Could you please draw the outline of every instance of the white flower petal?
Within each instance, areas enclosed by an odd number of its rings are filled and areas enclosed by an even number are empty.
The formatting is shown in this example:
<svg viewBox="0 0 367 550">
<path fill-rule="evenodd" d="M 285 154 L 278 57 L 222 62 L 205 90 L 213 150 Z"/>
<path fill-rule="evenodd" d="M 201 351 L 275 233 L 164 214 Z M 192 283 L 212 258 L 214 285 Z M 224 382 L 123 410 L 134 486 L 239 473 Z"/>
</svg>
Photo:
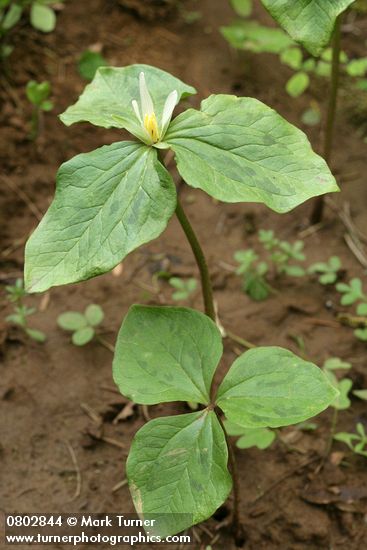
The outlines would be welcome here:
<svg viewBox="0 0 367 550">
<path fill-rule="evenodd" d="M 165 103 L 162 116 L 162 123 L 161 121 L 162 129 L 162 137 L 163 137 L 166 131 L 171 120 L 174 109 L 178 101 L 178 92 L 174 89 L 168 96 Z"/>
<path fill-rule="evenodd" d="M 154 105 L 146 84 L 144 72 L 141 72 L 139 76 L 139 83 L 141 103 L 142 114 L 144 120 L 145 115 L 154 113 Z"/>
<path fill-rule="evenodd" d="M 135 113 L 141 125 L 143 126 L 143 122 L 141 117 L 138 104 L 136 100 L 132 100 L 132 105 Z"/>
</svg>

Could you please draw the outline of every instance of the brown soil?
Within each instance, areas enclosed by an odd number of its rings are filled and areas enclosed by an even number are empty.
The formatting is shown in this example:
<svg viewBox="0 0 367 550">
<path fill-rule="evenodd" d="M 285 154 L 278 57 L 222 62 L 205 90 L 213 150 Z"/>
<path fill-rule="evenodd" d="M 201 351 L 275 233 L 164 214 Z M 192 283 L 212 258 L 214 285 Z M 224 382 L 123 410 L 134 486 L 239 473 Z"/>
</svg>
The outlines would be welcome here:
<svg viewBox="0 0 367 550">
<path fill-rule="evenodd" d="M 55 320 L 60 313 L 72 309 L 82 310 L 91 301 L 102 305 L 105 311 L 104 338 L 112 344 L 122 319 L 132 303 L 172 303 L 170 286 L 161 282 L 157 291 L 151 274 L 162 266 L 175 274 L 197 276 L 196 267 L 177 221 L 173 218 L 166 232 L 157 240 L 128 256 L 121 273 L 108 274 L 81 284 L 56 288 L 43 296 L 30 296 L 26 302 L 39 308 L 31 325 L 47 332 L 47 342 L 41 346 L 25 338 L 18 329 L 0 322 L 1 500 L 3 512 L 96 512 L 133 511 L 127 486 L 113 492 L 113 488 L 124 478 L 124 463 L 133 434 L 145 422 L 141 408 L 135 408 L 132 416 L 116 424 L 112 422 L 126 402 L 115 390 L 111 376 L 111 352 L 96 342 L 79 349 L 70 344 L 69 336 L 58 329 Z M 326 82 L 316 82 L 309 93 L 298 100 L 290 100 L 283 90 L 289 71 L 270 56 L 239 56 L 230 50 L 218 32 L 218 26 L 230 21 L 233 15 L 225 0 L 189 0 L 184 9 L 201 11 L 202 19 L 190 25 L 182 16 L 151 22 L 122 9 L 117 1 L 70 2 L 59 15 L 56 32 L 42 36 L 24 25 L 16 36 L 8 79 L 2 79 L 2 134 L 0 154 L 3 167 L 0 197 L 1 285 L 9 284 L 22 275 L 24 242 L 53 197 L 55 173 L 59 165 L 74 155 L 120 139 L 119 131 L 107 131 L 84 124 L 66 128 L 55 117 L 77 98 L 84 85 L 75 68 L 79 53 L 92 44 L 100 43 L 109 62 L 117 67 L 139 62 L 155 65 L 172 72 L 198 89 L 198 96 L 191 101 L 194 106 L 210 93 L 234 93 L 257 97 L 280 111 L 288 120 L 299 124 L 300 116 L 311 100 L 323 102 Z M 241 485 L 241 513 L 249 550 L 285 550 L 318 549 L 365 550 L 367 542 L 366 473 L 366 460 L 352 455 L 344 446 L 334 443 L 332 453 L 321 472 L 317 460 L 326 445 L 332 413 L 328 411 L 317 418 L 318 430 L 306 433 L 290 428 L 281 431 L 283 443 L 279 440 L 268 450 L 236 451 Z M 228 330 L 257 344 L 285 346 L 301 354 L 294 337 L 303 337 L 307 356 L 319 364 L 332 355 L 352 362 L 351 376 L 355 389 L 367 387 L 365 344 L 355 339 L 351 329 L 337 324 L 335 317 L 340 308 L 336 291 L 307 278 L 276 283 L 280 294 L 257 304 L 241 292 L 241 280 L 223 267 L 223 262 L 233 265 L 233 252 L 256 244 L 254 229 L 273 228 L 280 237 L 293 240 L 306 225 L 310 203 L 281 217 L 258 205 L 219 204 L 203 193 L 184 186 L 181 197 L 207 255 L 215 284 L 215 293 L 221 321 Z M 344 191 L 335 199 L 338 204 L 350 201 L 353 219 L 360 229 L 366 231 L 366 145 L 347 115 L 352 98 L 343 92 L 338 123 L 334 168 Z M 363 276 L 363 269 L 344 242 L 345 227 L 328 209 L 325 226 L 305 239 L 308 261 L 325 260 L 334 253 L 340 256 L 348 277 Z M 52 81 L 55 110 L 45 116 L 44 131 L 36 145 L 27 139 L 30 112 L 23 89 L 30 78 Z M 210 542 L 209 532 L 219 535 L 212 548 L 235 548 L 226 526 L 215 531 L 232 506 L 229 501 L 215 518 L 196 528 L 198 550 Z M 353 430 L 357 420 L 367 424 L 367 415 L 363 402 L 353 399 L 351 408 L 339 416 L 338 429 Z M 359 50 L 367 25 L 366 17 L 356 21 L 358 33 L 348 33 L 344 39 L 351 53 Z M 184 403 L 149 407 L 150 417 L 185 412 Z M 227 338 L 223 368 L 227 368 L 243 347 Z M 74 450 L 81 475 L 81 494 L 75 497 L 76 477 L 70 449 Z M 320 142 L 319 129 L 306 129 L 317 150 Z M 10 307 L 3 294 L 0 304 L 2 318 L 9 314 Z M 189 305 L 202 309 L 199 291 Z M 103 441 L 101 437 L 117 441 L 119 446 Z M 103 419 L 101 428 L 91 416 Z"/>
</svg>

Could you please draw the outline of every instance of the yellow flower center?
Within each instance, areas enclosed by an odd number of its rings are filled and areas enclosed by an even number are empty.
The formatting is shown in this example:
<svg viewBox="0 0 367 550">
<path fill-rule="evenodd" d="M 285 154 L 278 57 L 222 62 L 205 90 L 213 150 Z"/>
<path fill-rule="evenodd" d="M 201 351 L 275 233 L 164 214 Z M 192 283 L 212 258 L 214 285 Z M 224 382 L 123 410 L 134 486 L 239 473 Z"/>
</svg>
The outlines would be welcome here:
<svg viewBox="0 0 367 550">
<path fill-rule="evenodd" d="M 155 143 L 159 141 L 159 131 L 155 113 L 150 113 L 152 114 L 146 114 L 144 118 L 144 124 L 145 128 L 148 132 L 154 144 Z"/>
</svg>

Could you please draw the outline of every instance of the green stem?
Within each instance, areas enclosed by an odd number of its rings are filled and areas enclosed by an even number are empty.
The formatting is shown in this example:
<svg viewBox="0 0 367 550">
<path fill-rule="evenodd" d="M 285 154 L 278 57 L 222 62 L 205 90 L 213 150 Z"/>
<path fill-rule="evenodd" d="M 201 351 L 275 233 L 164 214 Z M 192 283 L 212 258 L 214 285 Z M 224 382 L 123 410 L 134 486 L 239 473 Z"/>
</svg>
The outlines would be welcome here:
<svg viewBox="0 0 367 550">
<path fill-rule="evenodd" d="M 339 85 L 340 71 L 341 36 L 341 31 L 342 13 L 336 20 L 334 32 L 332 62 L 332 70 L 330 87 L 328 108 L 324 142 L 324 148 L 323 152 L 326 162 L 330 164 L 332 153 L 335 123 L 337 108 L 337 102 Z M 315 201 L 310 220 L 312 226 L 322 221 L 324 208 L 324 196 L 319 196 Z"/>
<path fill-rule="evenodd" d="M 197 263 L 200 273 L 205 312 L 215 323 L 216 317 L 212 289 L 207 263 L 202 249 L 199 243 L 195 233 L 186 215 L 178 198 L 177 197 L 176 215 L 188 240 Z"/>
<path fill-rule="evenodd" d="M 211 283 L 207 263 L 203 251 L 199 243 L 195 233 L 183 209 L 179 199 L 177 199 L 176 213 L 177 217 L 188 240 L 196 260 L 200 272 L 205 312 L 215 323 L 216 317 Z M 238 545 L 242 544 L 244 537 L 243 530 L 240 521 L 240 487 L 235 456 L 233 448 L 219 414 L 217 414 L 218 420 L 224 432 L 227 444 L 229 456 L 229 463 L 233 481 L 233 487 L 234 501 L 233 508 L 232 529 L 235 540 Z M 215 396 L 214 375 L 210 391 L 210 397 L 213 409 L 215 406 L 213 403 Z"/>
<path fill-rule="evenodd" d="M 32 113 L 31 122 L 31 129 L 30 138 L 33 142 L 38 137 L 40 118 L 40 111 L 38 107 L 34 106 Z"/>
<path fill-rule="evenodd" d="M 338 409 L 334 406 L 333 414 L 331 422 L 329 437 L 329 438 L 325 451 L 325 459 L 326 459 L 330 452 L 332 447 L 333 440 L 335 433 L 338 417 Z"/>
<path fill-rule="evenodd" d="M 218 413 L 217 416 L 218 420 L 224 432 L 228 450 L 228 454 L 230 469 L 232 475 L 233 481 L 233 494 L 234 500 L 233 507 L 232 526 L 232 530 L 236 544 L 239 546 L 242 546 L 245 538 L 244 532 L 240 520 L 240 489 L 239 478 L 236 461 L 234 449 L 232 443 L 229 438 L 222 420 Z"/>
</svg>

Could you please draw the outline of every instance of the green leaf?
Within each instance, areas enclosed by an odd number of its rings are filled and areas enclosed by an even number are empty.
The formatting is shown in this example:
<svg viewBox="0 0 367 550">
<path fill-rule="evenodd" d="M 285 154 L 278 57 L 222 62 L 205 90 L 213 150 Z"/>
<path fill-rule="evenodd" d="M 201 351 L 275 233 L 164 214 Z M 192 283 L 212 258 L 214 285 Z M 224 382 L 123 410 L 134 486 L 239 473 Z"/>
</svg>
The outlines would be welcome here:
<svg viewBox="0 0 367 550">
<path fill-rule="evenodd" d="M 321 123 L 321 117 L 320 110 L 317 108 L 310 108 L 306 110 L 302 113 L 301 121 L 302 119 L 303 124 L 310 126 L 315 126 Z"/>
<path fill-rule="evenodd" d="M 173 287 L 180 290 L 183 290 L 185 287 L 184 281 L 181 278 L 177 277 L 171 277 L 169 280 L 169 284 Z"/>
<path fill-rule="evenodd" d="M 97 326 L 98 325 L 103 321 L 104 317 L 104 313 L 102 309 L 99 305 L 93 304 L 89 304 L 91 305 L 88 305 L 85 311 L 85 317 L 89 324 L 89 325 L 93 326 Z"/>
<path fill-rule="evenodd" d="M 359 437 L 355 434 L 344 432 L 340 432 L 336 434 L 335 433 L 334 438 L 337 442 L 338 441 L 345 443 L 349 448 L 353 450 L 353 441 L 358 440 L 359 440 Z"/>
<path fill-rule="evenodd" d="M 367 401 L 367 389 L 363 389 L 361 390 L 354 390 L 352 393 L 360 399 L 363 400 Z"/>
<path fill-rule="evenodd" d="M 31 5 L 30 19 L 32 26 L 36 29 L 46 33 L 53 31 L 56 25 L 56 16 L 53 10 L 47 6 L 41 4 L 37 2 L 33 2 L 32 7 Z"/>
<path fill-rule="evenodd" d="M 0 27 L 1 30 L 6 31 L 10 30 L 10 29 L 16 25 L 16 24 L 20 19 L 23 11 L 23 7 L 20 5 L 16 4 L 12 4 L 9 8 L 5 15 L 4 19 L 2 21 Z"/>
<path fill-rule="evenodd" d="M 352 365 L 348 362 L 342 360 L 342 359 L 335 357 L 327 359 L 324 363 L 323 368 L 323 369 L 330 370 L 347 370 L 351 369 Z"/>
<path fill-rule="evenodd" d="M 28 335 L 31 338 L 35 341 L 40 343 L 44 343 L 46 340 L 46 336 L 43 332 L 36 329 L 25 328 L 25 331 Z"/>
<path fill-rule="evenodd" d="M 356 59 L 349 62 L 346 67 L 346 70 L 349 75 L 353 77 L 362 77 L 366 74 L 367 70 L 367 57 L 364 58 Z"/>
<path fill-rule="evenodd" d="M 263 276 L 255 272 L 246 274 L 243 287 L 245 292 L 255 301 L 262 301 L 268 298 L 269 294 L 269 286 Z"/>
<path fill-rule="evenodd" d="M 363 291 L 362 286 L 362 281 L 358 278 L 353 278 L 349 284 L 342 283 L 338 283 L 336 286 L 337 291 L 343 294 L 340 301 L 342 305 L 351 305 L 358 300 L 364 300 L 366 297 Z"/>
<path fill-rule="evenodd" d="M 311 197 L 339 190 L 324 160 L 313 152 L 305 134 L 283 119 L 279 114 L 256 99 L 248 98 L 239 98 L 229 95 L 213 95 L 201 103 L 201 111 L 189 109 L 177 117 L 170 125 L 165 140 L 175 151 L 178 169 L 185 182 L 194 187 L 199 188 L 216 198 L 225 202 L 261 202 L 277 212 L 287 212 Z"/>
<path fill-rule="evenodd" d="M 93 328 L 88 326 L 84 328 L 82 328 L 73 333 L 72 338 L 73 345 L 82 346 L 90 342 L 93 338 L 95 334 L 95 332 Z"/>
<path fill-rule="evenodd" d="M 355 336 L 362 341 L 367 341 L 367 328 L 359 328 L 354 331 Z"/>
<path fill-rule="evenodd" d="M 267 428 L 246 428 L 245 434 L 236 442 L 236 446 L 241 449 L 247 449 L 252 447 L 256 447 L 261 450 L 268 448 L 272 444 L 276 437 L 276 433 Z"/>
<path fill-rule="evenodd" d="M 92 80 L 96 73 L 97 69 L 103 66 L 107 66 L 109 64 L 104 57 L 100 53 L 89 50 L 85 50 L 81 55 L 78 62 L 78 70 L 80 75 L 87 80 Z"/>
<path fill-rule="evenodd" d="M 142 130 L 132 107 L 132 100 L 139 100 L 139 75 L 141 71 L 145 73 L 146 82 L 154 103 L 156 117 L 159 124 L 161 120 L 164 104 L 170 91 L 177 90 L 179 99 L 196 93 L 195 89 L 162 70 L 146 65 L 133 65 L 122 68 L 103 67 L 98 69 L 92 83 L 87 86 L 77 102 L 66 110 L 60 117 L 63 123 L 68 126 L 76 122 L 87 121 L 95 125 L 107 128 L 111 127 L 124 128 L 140 138 Z"/>
<path fill-rule="evenodd" d="M 176 204 L 176 192 L 171 176 L 158 160 L 156 150 L 134 142 L 119 142 L 75 157 L 61 166 L 57 176 L 57 186 L 55 199 L 38 227 L 28 241 L 25 254 L 25 274 L 26 288 L 33 292 L 40 292 L 54 286 L 85 280 L 111 270 L 128 254 L 137 247 L 159 236 L 165 228 L 174 211 Z"/>
<path fill-rule="evenodd" d="M 252 248 L 247 250 L 239 250 L 234 253 L 234 259 L 240 264 L 236 271 L 237 274 L 242 274 L 247 272 L 254 262 L 258 259 L 258 255 L 254 251 Z"/>
<path fill-rule="evenodd" d="M 367 316 L 367 303 L 359 303 L 357 307 L 357 315 L 360 316 Z"/>
<path fill-rule="evenodd" d="M 292 47 L 282 52 L 280 56 L 280 59 L 283 64 L 285 64 L 295 70 L 299 70 L 301 68 L 303 59 L 302 51 L 298 48 L 296 47 Z"/>
<path fill-rule="evenodd" d="M 232 47 L 257 53 L 268 53 L 279 54 L 283 51 L 294 45 L 294 43 L 285 32 L 280 29 L 268 27 L 262 25 L 254 21 L 236 21 L 230 25 L 219 28 L 222 34 Z"/>
<path fill-rule="evenodd" d="M 212 378 L 222 354 L 222 343 L 220 334 L 215 324 L 205 315 L 188 308 L 172 307 L 149 307 L 136 305 L 131 307 L 122 325 L 117 338 L 116 349 L 113 364 L 114 379 L 122 394 L 138 404 L 153 404 L 172 401 L 190 401 L 209 404 L 209 395 Z"/>
<path fill-rule="evenodd" d="M 207 410 L 188 414 L 154 419 L 143 426 L 134 438 L 126 466 L 126 470 L 133 501 L 139 516 L 149 518 L 149 514 L 158 514 L 155 532 L 163 537 L 180 532 L 210 517 L 227 498 L 232 486 L 231 477 L 227 469 L 228 452 L 224 434 L 214 412 Z"/>
<path fill-rule="evenodd" d="M 275 440 L 276 436 L 275 432 L 267 428 L 245 428 L 229 421 L 225 419 L 224 425 L 228 435 L 235 436 L 241 436 L 239 440 L 236 442 L 236 446 L 242 449 L 249 448 L 254 446 L 262 450 L 270 446 L 273 441 Z"/>
<path fill-rule="evenodd" d="M 301 277 L 305 275 L 305 269 L 300 266 L 294 265 L 285 265 L 283 269 L 285 273 L 289 276 L 296 277 Z"/>
<path fill-rule="evenodd" d="M 289 79 L 286 85 L 286 90 L 289 95 L 293 97 L 298 97 L 308 88 L 310 81 L 308 74 L 304 72 L 298 72 Z"/>
<path fill-rule="evenodd" d="M 252 9 L 252 0 L 231 0 L 231 4 L 235 12 L 242 17 L 247 17 L 251 15 Z"/>
<path fill-rule="evenodd" d="M 332 404 L 336 409 L 341 410 L 345 410 L 349 408 L 351 404 L 351 402 L 348 395 L 353 385 L 352 379 L 345 378 L 337 382 L 337 388 L 339 391 L 339 395 L 336 399 Z"/>
<path fill-rule="evenodd" d="M 333 30 L 337 16 L 345 10 L 355 0 L 262 0 L 262 3 L 276 21 L 291 35 L 293 39 L 299 42 L 311 53 L 316 56 L 320 54 L 322 49 L 329 43 Z"/>
<path fill-rule="evenodd" d="M 44 101 L 48 98 L 51 92 L 51 86 L 49 82 L 45 81 L 41 83 L 37 83 L 35 80 L 31 80 L 27 83 L 26 90 L 26 94 L 29 101 L 33 104 L 37 106 L 41 106 Z"/>
<path fill-rule="evenodd" d="M 238 358 L 233 364 L 218 390 L 217 404 L 222 409 L 229 420 L 245 427 L 277 427 L 297 423 L 312 417 L 324 410 L 337 397 L 337 392 L 320 369 L 311 363 L 307 362 L 285 349 L 277 347 L 260 347 L 248 351 Z"/>
<path fill-rule="evenodd" d="M 84 315 L 78 312 L 68 311 L 58 316 L 57 321 L 59 327 L 65 330 L 74 331 L 78 330 L 87 326 L 87 321 Z"/>
</svg>

